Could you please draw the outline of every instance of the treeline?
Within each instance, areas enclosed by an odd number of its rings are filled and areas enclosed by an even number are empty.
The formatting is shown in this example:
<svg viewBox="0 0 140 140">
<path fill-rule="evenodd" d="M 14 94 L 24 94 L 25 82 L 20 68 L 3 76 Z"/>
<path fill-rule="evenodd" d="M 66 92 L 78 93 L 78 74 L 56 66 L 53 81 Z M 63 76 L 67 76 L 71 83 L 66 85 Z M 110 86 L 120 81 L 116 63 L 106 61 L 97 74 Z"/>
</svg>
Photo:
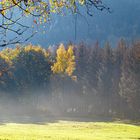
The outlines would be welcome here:
<svg viewBox="0 0 140 140">
<path fill-rule="evenodd" d="M 3 106 L 4 99 L 11 99 L 26 110 L 25 112 L 29 111 L 31 114 L 31 109 L 38 111 L 36 112 L 45 113 L 51 115 L 85 116 L 93 117 L 95 116 L 129 118 L 139 118 L 140 114 L 140 42 L 135 42 L 131 44 L 128 44 L 122 39 L 115 48 L 112 48 L 108 42 L 102 47 L 99 46 L 98 42 L 90 46 L 83 43 L 76 45 L 67 45 L 65 48 L 62 44 L 57 47 L 49 47 L 48 49 L 44 49 L 38 46 L 29 45 L 24 47 L 18 47 L 11 49 L 5 49 L 0 52 L 0 93 L 1 97 L 0 101 L 0 105 Z"/>
<path fill-rule="evenodd" d="M 122 117 L 136 118 L 140 116 L 140 42 L 135 42 L 131 44 L 127 44 L 124 40 L 121 40 L 115 48 L 112 48 L 108 42 L 107 42 L 103 48 L 99 47 L 99 44 L 97 43 L 93 46 L 89 46 L 81 45 L 77 47 L 76 52 L 76 73 L 78 81 L 78 85 L 80 86 L 82 91 L 85 98 L 86 103 L 88 103 L 89 113 L 91 110 L 92 114 L 107 115 Z M 86 99 L 87 96 L 87 101 Z"/>
</svg>

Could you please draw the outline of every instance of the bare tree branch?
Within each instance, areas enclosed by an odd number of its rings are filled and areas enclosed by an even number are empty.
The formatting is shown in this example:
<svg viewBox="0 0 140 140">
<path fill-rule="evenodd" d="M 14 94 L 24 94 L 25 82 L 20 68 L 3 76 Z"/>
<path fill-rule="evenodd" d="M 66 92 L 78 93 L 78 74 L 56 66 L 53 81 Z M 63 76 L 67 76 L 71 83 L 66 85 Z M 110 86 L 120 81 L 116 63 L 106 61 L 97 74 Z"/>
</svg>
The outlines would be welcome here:
<svg viewBox="0 0 140 140">
<path fill-rule="evenodd" d="M 51 13 L 56 13 L 60 14 L 64 12 L 65 10 L 63 9 L 69 10 L 73 13 L 77 13 L 80 14 L 79 10 L 78 9 L 78 5 L 80 4 L 79 0 L 69 0 L 65 1 L 61 0 L 51 0 L 53 1 L 47 0 L 1 0 L 2 1 L 0 4 L 0 18 L 2 19 L 0 22 L 0 47 L 4 47 L 8 45 L 19 43 L 23 43 L 27 41 L 37 33 L 34 33 L 23 39 L 22 37 L 26 32 L 28 30 L 32 27 L 29 26 L 24 24 L 23 19 L 28 16 L 31 16 L 35 18 L 34 23 L 38 25 L 37 20 L 39 21 L 43 19 L 46 21 L 50 18 Z M 109 12 L 111 12 L 110 8 L 109 8 L 104 4 L 103 4 L 102 0 L 84 0 L 84 3 L 80 5 L 83 6 L 85 6 L 87 11 L 87 14 L 91 16 L 93 16 L 93 8 L 97 8 L 96 9 L 101 11 L 105 10 Z M 14 37 L 9 39 L 8 34 L 13 34 Z M 7 5 L 6 3 L 7 1 Z"/>
</svg>

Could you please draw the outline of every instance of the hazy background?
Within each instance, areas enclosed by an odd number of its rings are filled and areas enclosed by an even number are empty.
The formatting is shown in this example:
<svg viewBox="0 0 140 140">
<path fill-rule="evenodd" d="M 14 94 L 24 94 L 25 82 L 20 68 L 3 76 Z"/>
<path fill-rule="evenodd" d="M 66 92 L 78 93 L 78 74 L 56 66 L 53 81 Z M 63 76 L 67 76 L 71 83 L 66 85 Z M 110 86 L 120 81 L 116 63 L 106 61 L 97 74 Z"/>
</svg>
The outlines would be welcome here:
<svg viewBox="0 0 140 140">
<path fill-rule="evenodd" d="M 51 15 L 51 21 L 47 22 L 46 24 L 40 25 L 41 24 L 36 25 L 33 21 L 35 21 L 33 17 L 24 18 L 21 22 L 25 24 L 26 25 L 34 26 L 34 28 L 29 31 L 23 36 L 20 38 L 24 38 L 36 31 L 38 32 L 34 37 L 27 42 L 27 43 L 31 43 L 36 45 L 40 45 L 44 47 L 48 47 L 50 45 L 58 44 L 61 42 L 66 43 L 70 41 L 75 43 L 84 42 L 92 43 L 96 41 L 99 41 L 102 46 L 106 41 L 108 41 L 113 45 L 111 46 L 115 46 L 117 41 L 121 38 L 125 38 L 125 40 L 130 41 L 130 42 L 134 40 L 139 39 L 140 35 L 140 15 L 139 17 L 140 9 L 140 1 L 138 0 L 103 0 L 103 1 L 107 6 L 111 8 L 112 13 L 108 13 L 107 11 L 99 11 L 93 7 L 93 16 L 91 17 L 86 13 L 86 9 L 82 8 L 82 10 L 80 7 L 80 14 L 76 14 L 72 15 L 71 13 L 68 13 L 64 16 L 59 15 L 55 14 Z M 13 33 L 9 33 L 7 37 L 8 39 L 14 36 L 14 34 Z M 15 17 L 19 15 L 17 14 L 16 13 Z M 16 26 L 15 24 L 15 28 L 17 28 Z"/>
<path fill-rule="evenodd" d="M 49 24 L 40 26 L 40 24 L 38 28 L 39 33 L 33 38 L 28 42 L 30 42 L 34 44 L 39 44 L 45 47 L 49 45 L 58 44 L 56 43 L 64 42 L 68 42 L 70 41 L 75 42 L 79 42 L 84 41 L 90 43 L 94 42 L 98 40 L 101 43 L 105 43 L 103 42 L 110 41 L 114 46 L 119 39 L 123 37 L 127 40 L 131 41 L 135 40 L 140 37 L 140 15 L 139 17 L 140 9 L 140 1 L 138 0 L 104 0 L 104 3 L 111 8 L 112 12 L 111 14 L 104 11 L 102 12 L 95 9 L 93 17 L 88 16 L 86 13 L 81 10 L 81 14 L 84 16 L 78 15 L 77 16 L 77 21 L 76 19 L 76 15 L 68 15 L 63 17 L 61 16 L 56 15 L 52 16 L 52 20 Z M 75 32 L 75 24 L 76 26 L 76 33 Z M 43 34 L 44 30 L 46 33 Z M 75 39 L 75 33 L 76 37 Z M 29 18 L 28 21 L 29 23 Z M 31 22 L 32 24 L 32 19 Z"/>
</svg>

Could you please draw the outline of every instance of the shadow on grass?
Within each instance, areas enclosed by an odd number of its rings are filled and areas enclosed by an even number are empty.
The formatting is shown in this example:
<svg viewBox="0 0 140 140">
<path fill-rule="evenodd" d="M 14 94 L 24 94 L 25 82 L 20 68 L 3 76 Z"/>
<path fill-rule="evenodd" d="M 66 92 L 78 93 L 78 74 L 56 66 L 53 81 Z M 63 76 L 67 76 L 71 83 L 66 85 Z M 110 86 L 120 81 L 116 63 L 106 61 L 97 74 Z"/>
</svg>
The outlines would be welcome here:
<svg viewBox="0 0 140 140">
<path fill-rule="evenodd" d="M 0 125 L 3 125 L 8 123 L 12 123 L 27 124 L 33 124 L 44 125 L 48 123 L 54 123 L 58 121 L 54 118 L 52 117 L 35 116 L 6 116 L 4 117 L 0 117 Z"/>
<path fill-rule="evenodd" d="M 140 126 L 140 120 L 136 120 L 124 119 L 125 120 L 120 120 L 118 122 L 118 120 L 114 122 L 119 123 L 129 124 L 133 125 Z"/>
<path fill-rule="evenodd" d="M 81 116 L 83 117 L 75 116 L 57 116 L 49 115 L 51 116 L 46 115 L 42 115 L 38 114 L 40 115 L 34 114 L 36 115 L 15 115 L 17 116 L 11 115 L 6 115 L 0 116 L 0 125 L 3 125 L 7 123 L 12 123 L 27 124 L 31 124 L 46 125 L 48 123 L 55 123 L 60 121 L 60 120 L 64 121 L 68 121 L 85 122 L 108 122 L 108 123 L 112 122 L 119 123 L 130 124 L 140 126 L 140 120 L 136 120 L 122 119 L 114 118 L 110 117 L 96 116 Z"/>
</svg>

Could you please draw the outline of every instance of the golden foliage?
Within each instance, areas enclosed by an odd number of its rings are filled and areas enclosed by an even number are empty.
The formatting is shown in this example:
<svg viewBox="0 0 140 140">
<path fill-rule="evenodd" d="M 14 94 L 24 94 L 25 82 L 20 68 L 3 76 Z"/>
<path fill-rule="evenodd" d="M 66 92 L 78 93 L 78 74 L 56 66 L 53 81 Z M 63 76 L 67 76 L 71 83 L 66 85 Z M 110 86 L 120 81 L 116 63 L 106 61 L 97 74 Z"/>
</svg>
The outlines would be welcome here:
<svg viewBox="0 0 140 140">
<path fill-rule="evenodd" d="M 17 47 L 13 49 L 9 48 L 6 48 L 0 52 L 0 54 L 4 55 L 6 57 L 10 60 L 12 61 L 13 59 L 14 61 L 15 57 L 16 59 L 21 50 L 20 51 L 20 47 L 17 46 Z"/>
<path fill-rule="evenodd" d="M 75 63 L 75 58 L 73 48 L 73 46 L 68 46 L 68 49 L 66 50 L 63 44 L 60 44 L 60 45 L 57 50 L 56 55 L 57 55 L 56 57 L 56 61 L 51 68 L 53 72 L 53 73 L 58 74 L 65 74 L 69 76 L 73 76 L 72 75 L 75 69 L 76 64 Z"/>
<path fill-rule="evenodd" d="M 41 47 L 39 46 L 34 46 L 31 44 L 25 47 L 24 48 L 25 53 L 33 51 L 32 52 L 40 53 L 44 55 L 45 57 L 49 57 L 50 54 L 48 54 L 50 53 Z"/>
<path fill-rule="evenodd" d="M 22 14 L 24 14 L 26 16 L 31 15 L 35 17 L 38 22 L 36 22 L 41 24 L 47 22 L 50 18 L 50 14 L 53 13 L 58 13 L 63 15 L 64 13 L 64 9 L 68 10 L 69 9 L 73 11 L 74 12 L 76 12 L 77 7 L 76 3 L 84 6 L 85 0 L 53 0 L 44 1 L 36 0 L 1 0 L 0 3 L 1 11 L 0 9 L 0 14 L 4 15 L 13 8 L 19 9 L 23 11 Z"/>
<path fill-rule="evenodd" d="M 3 74 L 8 72 L 10 67 L 12 66 L 12 61 L 8 58 L 9 57 L 5 55 L 0 52 L 0 77 L 4 76 L 3 75 Z"/>
<path fill-rule="evenodd" d="M 22 55 L 22 57 L 25 56 L 25 58 L 28 58 L 28 55 L 32 55 L 32 60 L 39 63 L 38 56 L 43 56 L 44 58 L 48 58 L 45 60 L 49 60 L 50 65 L 52 63 L 50 58 L 51 58 L 50 52 L 43 48 L 39 46 L 34 46 L 31 44 L 30 44 L 24 47 L 18 46 L 15 48 L 6 48 L 1 51 L 0 52 L 0 58 L 2 62 L 2 63 L 6 63 L 10 66 L 15 65 L 13 64 L 17 61 L 14 60 L 19 60 L 19 56 Z M 63 44 L 60 44 L 60 45 L 56 51 L 56 60 L 51 67 L 52 72 L 55 74 L 60 74 L 65 75 L 65 74 L 69 76 L 76 81 L 76 77 L 72 75 L 75 69 L 76 65 L 75 61 L 75 57 L 73 48 L 75 48 L 72 45 L 68 46 L 67 50 Z M 1 72 L 0 70 L 0 74 L 1 76 Z"/>
</svg>

